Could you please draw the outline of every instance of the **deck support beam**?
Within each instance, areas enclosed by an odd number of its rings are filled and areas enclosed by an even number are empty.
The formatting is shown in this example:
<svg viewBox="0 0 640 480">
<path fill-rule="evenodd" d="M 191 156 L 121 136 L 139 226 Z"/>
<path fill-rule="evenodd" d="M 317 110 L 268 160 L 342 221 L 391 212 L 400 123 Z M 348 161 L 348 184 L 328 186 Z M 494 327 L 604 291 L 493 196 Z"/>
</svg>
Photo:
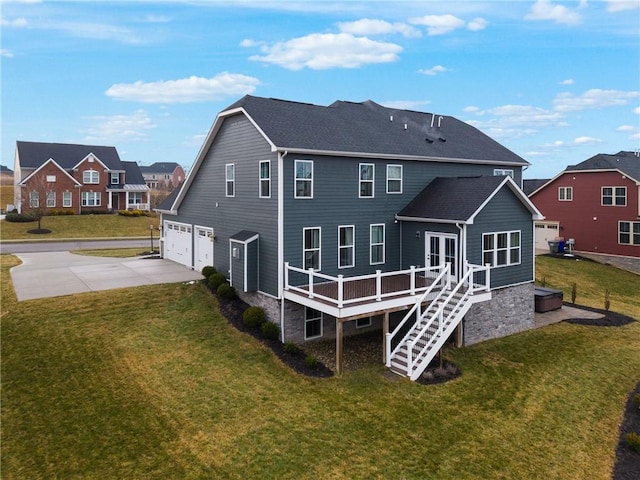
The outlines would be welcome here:
<svg viewBox="0 0 640 480">
<path fill-rule="evenodd" d="M 341 375 L 343 370 L 343 321 L 336 318 L 336 371 L 337 375 Z"/>
</svg>

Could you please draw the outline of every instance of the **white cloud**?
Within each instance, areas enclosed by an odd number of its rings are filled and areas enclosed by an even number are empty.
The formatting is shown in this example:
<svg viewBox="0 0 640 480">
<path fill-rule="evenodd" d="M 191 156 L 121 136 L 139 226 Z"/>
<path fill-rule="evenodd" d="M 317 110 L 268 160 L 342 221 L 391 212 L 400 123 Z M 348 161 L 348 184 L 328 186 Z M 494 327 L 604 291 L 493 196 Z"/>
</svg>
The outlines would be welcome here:
<svg viewBox="0 0 640 480">
<path fill-rule="evenodd" d="M 110 144 L 126 141 L 134 141 L 144 140 L 148 136 L 146 131 L 156 128 L 156 126 L 144 110 L 138 110 L 130 115 L 96 116 L 88 117 L 88 120 L 92 121 L 93 125 L 85 131 L 86 136 L 84 141 L 91 142 L 98 142 Z"/>
<path fill-rule="evenodd" d="M 463 107 L 463 111 L 467 113 L 471 113 L 477 115 L 483 115 L 484 113 L 485 112 L 478 107 L 476 106 L 468 106 L 464 108 Z"/>
<path fill-rule="evenodd" d="M 264 45 L 264 42 L 257 41 L 252 39 L 243 39 L 240 43 L 241 48 L 242 47 L 249 48 Z"/>
<path fill-rule="evenodd" d="M 572 79 L 566 79 L 559 82 L 557 82 L 561 85 L 572 85 L 574 84 L 574 80 Z"/>
<path fill-rule="evenodd" d="M 488 22 L 483 18 L 479 17 L 474 19 L 467 24 L 467 28 L 472 31 L 477 31 L 484 30 L 488 24 Z"/>
<path fill-rule="evenodd" d="M 364 18 L 353 22 L 342 22 L 337 24 L 341 32 L 356 35 L 377 35 L 398 33 L 406 37 L 421 37 L 421 32 L 413 26 L 398 22 L 392 23 L 384 20 Z"/>
<path fill-rule="evenodd" d="M 147 103 L 182 103 L 201 102 L 219 100 L 231 96 L 237 96 L 252 93 L 260 83 L 258 79 L 244 75 L 224 72 L 210 78 L 205 78 L 193 76 L 182 79 L 166 81 L 148 82 L 137 81 L 131 84 L 113 84 L 104 94 L 117 99 Z"/>
<path fill-rule="evenodd" d="M 605 0 L 607 4 L 607 11 L 612 12 L 617 12 L 629 10 L 640 9 L 640 2 L 637 0 Z"/>
<path fill-rule="evenodd" d="M 264 55 L 252 55 L 250 60 L 273 64 L 292 70 L 300 70 L 306 67 L 315 70 L 324 70 L 334 68 L 357 68 L 367 64 L 387 63 L 398 61 L 398 55 L 403 49 L 398 44 L 373 41 L 365 37 L 357 37 L 349 33 L 329 34 L 320 34 L 316 33 L 271 45 L 262 45 L 261 50 Z"/>
<path fill-rule="evenodd" d="M 597 138 L 586 136 L 581 136 L 576 138 L 575 138 L 573 142 L 576 145 L 592 145 L 602 143 L 602 140 Z"/>
<path fill-rule="evenodd" d="M 475 116 L 477 119 L 466 121 L 495 139 L 514 139 L 535 134 L 539 129 L 552 127 L 559 128 L 564 126 L 561 113 L 552 111 L 537 107 L 525 105 L 505 105 L 483 110 L 474 106 L 465 107 L 464 111 Z"/>
<path fill-rule="evenodd" d="M 637 114 L 640 114 L 640 107 L 635 107 L 637 108 L 634 108 L 633 112 Z"/>
<path fill-rule="evenodd" d="M 545 125 L 555 124 L 562 119 L 562 115 L 556 112 L 537 107 L 525 105 L 505 105 L 492 108 L 487 112 L 501 119 L 503 123 L 507 124 L 510 126 Z"/>
<path fill-rule="evenodd" d="M 640 96 L 640 92 L 634 91 L 629 92 L 614 90 L 591 89 L 578 96 L 571 93 L 566 92 L 558 94 L 553 101 L 554 109 L 559 112 L 564 112 L 603 108 L 607 107 L 625 105 L 631 100 Z"/>
<path fill-rule="evenodd" d="M 0 56 L 2 57 L 9 58 L 13 58 L 14 56 L 13 52 L 7 49 L 0 49 Z"/>
<path fill-rule="evenodd" d="M 26 27 L 28 23 L 26 19 L 22 17 L 11 20 L 5 19 L 7 18 L 2 17 L 1 19 L 0 17 L 0 26 L 4 27 L 15 28 L 21 28 Z"/>
<path fill-rule="evenodd" d="M 440 73 L 443 73 L 449 70 L 445 67 L 441 65 L 437 65 L 429 69 L 422 69 L 418 70 L 419 73 L 431 76 L 434 76 Z"/>
<path fill-rule="evenodd" d="M 411 24 L 427 26 L 428 35 L 432 36 L 445 34 L 460 28 L 464 28 L 465 22 L 461 19 L 449 14 L 444 15 L 425 15 L 427 16 L 413 18 L 409 20 Z"/>
<path fill-rule="evenodd" d="M 525 19 L 530 20 L 551 20 L 557 23 L 569 25 L 576 25 L 582 22 L 582 18 L 580 14 L 562 5 L 557 4 L 553 4 L 548 0 L 537 0 L 529 12 L 525 15 Z"/>
<path fill-rule="evenodd" d="M 391 108 L 403 110 L 411 110 L 420 111 L 420 107 L 430 104 L 430 100 L 397 100 L 395 101 L 391 101 L 381 102 L 381 106 L 382 105 L 388 108 Z"/>
<path fill-rule="evenodd" d="M 632 132 L 636 131 L 637 128 L 633 126 L 629 125 L 622 125 L 616 129 L 616 131 L 623 132 Z"/>
</svg>

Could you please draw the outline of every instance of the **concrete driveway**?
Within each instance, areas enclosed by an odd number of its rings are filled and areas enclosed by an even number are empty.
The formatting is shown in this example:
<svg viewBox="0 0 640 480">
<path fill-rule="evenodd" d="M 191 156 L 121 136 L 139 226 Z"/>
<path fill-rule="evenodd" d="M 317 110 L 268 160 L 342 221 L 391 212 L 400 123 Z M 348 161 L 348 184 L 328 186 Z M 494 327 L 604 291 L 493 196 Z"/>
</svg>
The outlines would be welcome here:
<svg viewBox="0 0 640 480">
<path fill-rule="evenodd" d="M 38 252 L 17 254 L 23 263 L 11 269 L 11 276 L 18 301 L 40 298 L 51 297 L 94 291 L 157 284 L 186 282 L 203 279 L 201 274 L 175 262 L 157 258 L 110 258 L 78 255 L 67 252 Z"/>
</svg>

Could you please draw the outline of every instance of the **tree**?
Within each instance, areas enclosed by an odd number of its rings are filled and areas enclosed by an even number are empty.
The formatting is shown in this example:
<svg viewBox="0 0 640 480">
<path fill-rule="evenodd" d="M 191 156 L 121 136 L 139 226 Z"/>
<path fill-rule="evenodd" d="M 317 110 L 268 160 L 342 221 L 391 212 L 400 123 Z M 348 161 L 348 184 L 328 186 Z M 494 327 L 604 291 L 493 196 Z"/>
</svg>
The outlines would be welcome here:
<svg viewBox="0 0 640 480">
<path fill-rule="evenodd" d="M 38 223 L 37 233 L 49 233 L 51 230 L 42 229 L 41 224 L 42 217 L 46 216 L 49 212 L 50 208 L 55 206 L 55 192 L 43 174 L 28 181 L 27 185 L 24 187 L 26 191 L 26 198 L 23 196 L 23 210 L 26 210 L 33 214 Z"/>
</svg>

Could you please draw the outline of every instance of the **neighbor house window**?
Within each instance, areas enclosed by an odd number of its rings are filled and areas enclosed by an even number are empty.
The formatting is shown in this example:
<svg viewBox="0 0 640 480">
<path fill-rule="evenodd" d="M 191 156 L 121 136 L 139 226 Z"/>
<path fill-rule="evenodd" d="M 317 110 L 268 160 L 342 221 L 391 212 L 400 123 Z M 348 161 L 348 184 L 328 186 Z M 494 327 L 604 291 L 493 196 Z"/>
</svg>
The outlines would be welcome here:
<svg viewBox="0 0 640 480">
<path fill-rule="evenodd" d="M 356 319 L 356 328 L 363 328 L 368 327 L 372 325 L 372 319 L 369 315 L 369 317 L 365 317 Z"/>
<path fill-rule="evenodd" d="M 86 206 L 91 207 L 96 206 L 100 206 L 101 202 L 101 196 L 100 192 L 82 192 L 82 206 Z"/>
<path fill-rule="evenodd" d="M 385 224 L 376 224 L 370 226 L 370 264 L 383 264 L 385 261 Z"/>
<path fill-rule="evenodd" d="M 98 184 L 99 182 L 99 172 L 95 170 L 87 170 L 83 171 L 83 183 L 86 184 Z"/>
<path fill-rule="evenodd" d="M 354 267 L 354 250 L 355 246 L 354 239 L 354 226 L 338 226 L 338 268 Z"/>
<path fill-rule="evenodd" d="M 602 206 L 626 206 L 626 187 L 602 187 Z"/>
<path fill-rule="evenodd" d="M 322 324 L 323 314 L 319 311 L 316 310 L 309 307 L 305 307 L 305 340 L 322 337 L 323 331 Z"/>
<path fill-rule="evenodd" d="M 573 200 L 572 187 L 559 187 L 558 190 L 558 199 L 561 201 L 571 201 Z"/>
<path fill-rule="evenodd" d="M 72 192 L 68 191 L 64 191 L 66 192 L 63 192 L 63 207 L 71 207 L 72 205 Z"/>
<path fill-rule="evenodd" d="M 396 193 L 402 193 L 402 182 L 403 172 L 402 165 L 387 165 L 387 193 L 391 194 Z"/>
<path fill-rule="evenodd" d="M 271 194 L 270 161 L 260 161 L 259 166 L 259 196 L 262 198 L 270 198 Z"/>
<path fill-rule="evenodd" d="M 374 197 L 374 164 L 363 164 L 365 163 L 359 165 L 360 176 L 359 179 L 359 198 L 367 198 Z"/>
<path fill-rule="evenodd" d="M 55 192 L 51 191 L 49 192 L 47 192 L 46 201 L 46 206 L 50 208 L 55 207 L 56 205 L 56 203 Z"/>
<path fill-rule="evenodd" d="M 636 245 L 640 246 L 640 222 L 620 221 L 619 224 L 619 243 L 621 244 Z"/>
<path fill-rule="evenodd" d="M 509 231 L 507 232 L 502 232 L 488 233 L 483 235 L 483 263 L 488 264 L 493 267 L 520 264 L 521 236 L 520 231 Z"/>
<path fill-rule="evenodd" d="M 51 183 L 55 183 L 56 181 L 56 175 L 47 175 L 46 178 L 46 182 Z"/>
<path fill-rule="evenodd" d="M 304 160 L 295 160 L 295 198 L 313 198 L 313 162 Z"/>
<path fill-rule="evenodd" d="M 225 169 L 226 181 L 226 197 L 235 197 L 235 164 L 227 164 Z"/>
<path fill-rule="evenodd" d="M 321 230 L 318 226 L 312 228 L 304 228 L 303 233 L 303 255 L 304 269 L 312 268 L 319 271 L 321 263 Z"/>
<path fill-rule="evenodd" d="M 37 191 L 31 191 L 30 194 L 29 200 L 29 204 L 30 208 L 38 208 L 39 206 L 39 192 Z"/>
<path fill-rule="evenodd" d="M 510 169 L 494 169 L 494 176 L 509 176 L 513 178 L 514 176 L 514 170 Z"/>
<path fill-rule="evenodd" d="M 116 185 L 120 183 L 120 174 L 117 172 L 111 172 L 110 177 L 110 182 L 112 185 Z"/>
</svg>

